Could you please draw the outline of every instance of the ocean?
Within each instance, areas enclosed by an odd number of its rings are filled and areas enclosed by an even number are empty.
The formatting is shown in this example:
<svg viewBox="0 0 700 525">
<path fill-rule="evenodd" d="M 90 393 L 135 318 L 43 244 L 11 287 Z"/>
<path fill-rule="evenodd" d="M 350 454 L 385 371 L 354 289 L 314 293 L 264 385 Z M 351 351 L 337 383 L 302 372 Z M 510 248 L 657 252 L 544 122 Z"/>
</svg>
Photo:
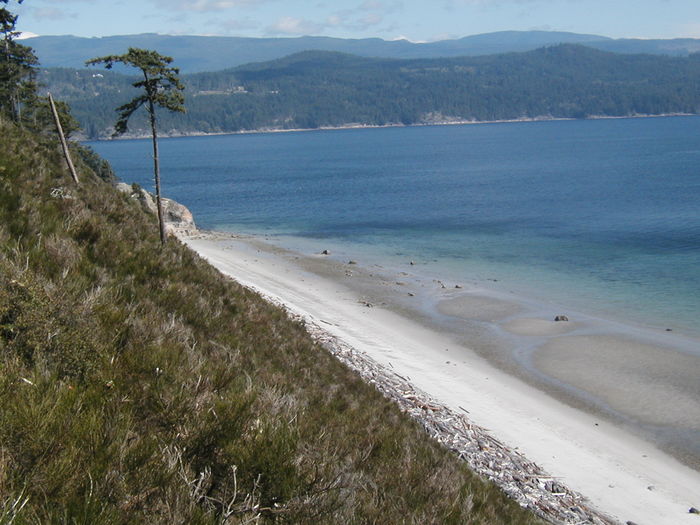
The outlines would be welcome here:
<svg viewBox="0 0 700 525">
<path fill-rule="evenodd" d="M 263 235 L 276 244 L 308 253 L 327 249 L 342 256 L 389 265 L 408 260 L 415 261 L 418 271 L 519 294 L 593 315 L 645 326 L 670 328 L 697 338 L 700 330 L 700 117 L 676 117 L 503 123 L 469 125 L 330 130 L 288 133 L 261 133 L 161 139 L 162 193 L 190 207 L 200 228 Z M 121 140 L 87 143 L 110 162 L 121 180 L 153 190 L 150 140 Z"/>
</svg>

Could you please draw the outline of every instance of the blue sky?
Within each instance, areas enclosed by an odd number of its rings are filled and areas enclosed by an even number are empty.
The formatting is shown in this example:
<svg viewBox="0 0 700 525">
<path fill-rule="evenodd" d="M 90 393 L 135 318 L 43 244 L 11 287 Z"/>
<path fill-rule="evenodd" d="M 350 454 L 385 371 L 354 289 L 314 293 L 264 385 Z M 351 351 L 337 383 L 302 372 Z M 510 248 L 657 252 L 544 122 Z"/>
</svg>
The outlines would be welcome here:
<svg viewBox="0 0 700 525">
<path fill-rule="evenodd" d="M 10 4 L 12 10 L 20 14 L 19 30 L 44 35 L 71 34 L 81 36 L 99 36 L 142 33 L 218 35 L 255 37 L 317 35 L 350 38 L 378 37 L 386 39 L 406 38 L 413 41 L 429 41 L 503 30 L 552 30 L 596 34 L 614 37 L 661 38 L 700 37 L 700 0 L 440 0 L 426 1 L 404 0 L 313 0 L 305 2 L 294 0 L 27 0 L 20 6 L 13 0 Z"/>
</svg>

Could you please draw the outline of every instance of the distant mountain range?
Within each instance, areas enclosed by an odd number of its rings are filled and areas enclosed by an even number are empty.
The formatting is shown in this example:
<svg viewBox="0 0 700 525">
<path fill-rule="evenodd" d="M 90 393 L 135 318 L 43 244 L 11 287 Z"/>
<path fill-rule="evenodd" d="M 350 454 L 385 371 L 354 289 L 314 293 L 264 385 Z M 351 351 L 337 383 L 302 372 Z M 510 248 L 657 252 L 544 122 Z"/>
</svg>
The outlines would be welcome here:
<svg viewBox="0 0 700 525">
<path fill-rule="evenodd" d="M 87 38 L 71 36 L 38 36 L 25 41 L 36 51 L 42 67 L 59 67 L 82 68 L 86 60 L 98 56 L 125 52 L 129 46 L 154 49 L 163 54 L 173 56 L 183 73 L 191 73 L 221 70 L 249 63 L 274 60 L 299 52 L 312 50 L 341 52 L 364 57 L 413 59 L 487 55 L 510 52 L 522 52 L 564 43 L 579 44 L 605 51 L 630 54 L 642 53 L 662 55 L 685 56 L 700 51 L 700 39 L 645 40 L 637 39 L 613 39 L 601 36 L 561 32 L 535 31 L 507 31 L 470 36 L 455 40 L 447 40 L 428 43 L 415 43 L 404 40 L 389 41 L 380 39 L 344 39 L 324 37 L 275 38 L 256 38 L 197 36 L 175 36 L 147 34 Z"/>
</svg>

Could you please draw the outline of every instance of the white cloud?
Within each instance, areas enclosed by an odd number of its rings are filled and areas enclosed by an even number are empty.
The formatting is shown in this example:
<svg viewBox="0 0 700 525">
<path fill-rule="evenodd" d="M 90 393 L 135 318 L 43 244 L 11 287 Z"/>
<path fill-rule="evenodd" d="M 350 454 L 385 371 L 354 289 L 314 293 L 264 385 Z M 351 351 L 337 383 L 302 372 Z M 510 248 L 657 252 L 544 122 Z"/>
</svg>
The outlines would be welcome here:
<svg viewBox="0 0 700 525">
<path fill-rule="evenodd" d="M 324 29 L 324 25 L 305 19 L 288 16 L 279 19 L 277 22 L 267 28 L 266 32 L 271 35 L 277 34 L 294 35 L 305 35 L 318 34 Z"/>
<path fill-rule="evenodd" d="M 31 15 L 34 19 L 41 20 L 57 20 L 69 18 L 75 18 L 76 15 L 74 13 L 70 13 L 62 9 L 54 8 L 50 8 L 33 8 L 31 11 Z"/>
<path fill-rule="evenodd" d="M 182 11 L 207 12 L 223 11 L 235 7 L 246 7 L 258 5 L 272 0 L 150 0 L 159 6 Z"/>
<path fill-rule="evenodd" d="M 370 13 L 365 16 L 360 18 L 358 22 L 364 26 L 368 27 L 380 24 L 383 21 L 384 17 L 377 13 Z"/>
<path fill-rule="evenodd" d="M 446 9 L 451 10 L 461 6 L 498 7 L 509 4 L 513 5 L 524 4 L 542 3 L 543 0 L 443 0 L 443 5 Z M 545 0 L 549 3 L 559 3 L 565 1 L 573 1 L 571 0 Z"/>
<path fill-rule="evenodd" d="M 700 38 L 700 23 L 686 23 L 676 30 L 674 34 L 682 36 L 679 37 L 694 38 Z"/>
<path fill-rule="evenodd" d="M 354 8 L 342 10 L 338 11 L 327 18 L 325 26 L 339 28 L 361 32 L 377 26 L 383 23 L 387 15 L 399 10 L 403 7 L 403 2 L 395 0 L 391 1 L 366 0 Z"/>
<path fill-rule="evenodd" d="M 268 27 L 266 31 L 269 34 L 301 35 L 320 34 L 331 28 L 359 32 L 366 31 L 383 23 L 387 14 L 402 8 L 402 2 L 395 0 L 390 1 L 366 0 L 351 9 L 339 10 L 329 15 L 322 21 L 316 21 L 289 16 L 281 18 L 274 24 Z"/>
<path fill-rule="evenodd" d="M 212 20 L 208 23 L 212 26 L 217 26 L 228 32 L 234 32 L 255 29 L 259 28 L 259 24 L 250 18 L 247 17 L 242 19 L 226 19 L 222 20 L 220 19 Z"/>
<path fill-rule="evenodd" d="M 335 27 L 342 26 L 344 22 L 343 18 L 339 15 L 337 14 L 333 14 L 328 17 L 326 21 L 326 25 L 331 27 Z"/>
<path fill-rule="evenodd" d="M 519 3 L 536 2 L 540 0 L 447 0 L 446 3 L 454 5 L 486 5 L 490 4 L 497 5 Z"/>
<path fill-rule="evenodd" d="M 358 6 L 357 10 L 381 10 L 385 8 L 384 4 L 382 2 L 375 0 L 365 0 L 362 4 Z"/>
</svg>

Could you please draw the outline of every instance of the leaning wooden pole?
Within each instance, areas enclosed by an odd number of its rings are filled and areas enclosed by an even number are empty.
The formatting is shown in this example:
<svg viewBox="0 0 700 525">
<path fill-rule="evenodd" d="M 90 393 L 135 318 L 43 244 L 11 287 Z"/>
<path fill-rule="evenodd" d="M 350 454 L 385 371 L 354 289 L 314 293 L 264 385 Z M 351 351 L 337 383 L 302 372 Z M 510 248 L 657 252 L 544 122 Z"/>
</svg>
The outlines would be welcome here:
<svg viewBox="0 0 700 525">
<path fill-rule="evenodd" d="M 56 106 L 51 94 L 49 92 L 48 97 L 49 101 L 60 140 L 65 158 L 73 179 L 77 185 L 79 183 L 78 175 L 72 161 L 65 136 L 62 127 Z"/>
</svg>

